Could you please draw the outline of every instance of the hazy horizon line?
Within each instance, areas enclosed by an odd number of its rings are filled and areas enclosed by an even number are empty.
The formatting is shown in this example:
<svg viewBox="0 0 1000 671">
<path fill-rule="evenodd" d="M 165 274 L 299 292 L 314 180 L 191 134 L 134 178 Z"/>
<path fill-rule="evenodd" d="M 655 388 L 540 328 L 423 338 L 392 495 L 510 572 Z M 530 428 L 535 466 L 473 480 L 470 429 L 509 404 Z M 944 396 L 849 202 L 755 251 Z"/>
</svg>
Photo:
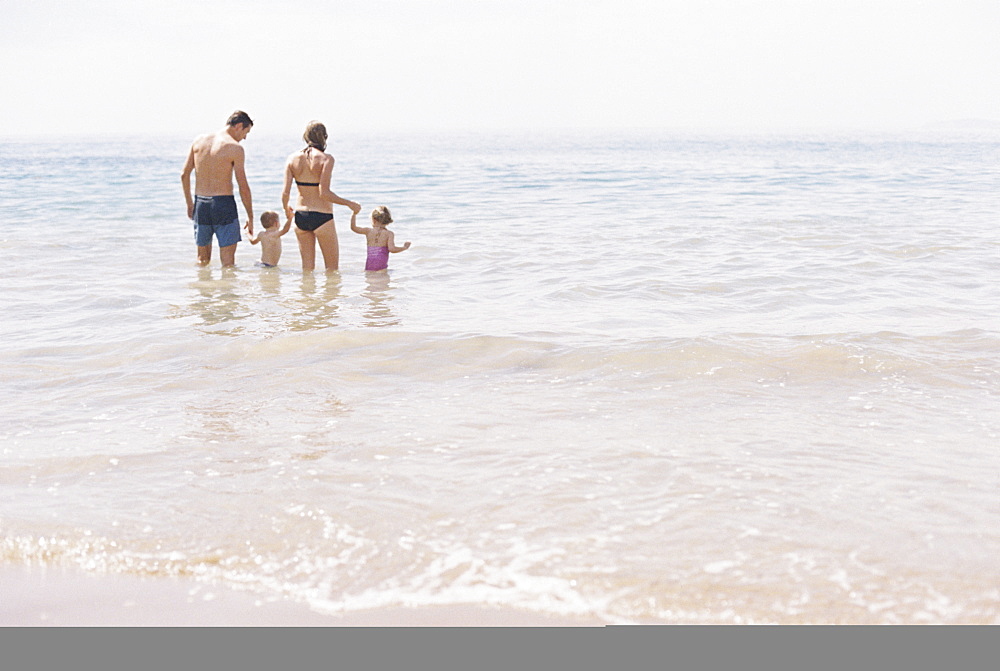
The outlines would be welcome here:
<svg viewBox="0 0 1000 671">
<path fill-rule="evenodd" d="M 454 127 L 424 126 L 402 127 L 337 127 L 330 125 L 331 135 L 362 136 L 369 135 L 412 136 L 533 134 L 632 134 L 636 133 L 659 134 L 726 135 L 773 135 L 831 133 L 903 133 L 925 131 L 1000 131 L 1000 119 L 966 118 L 937 120 L 920 124 L 900 125 L 877 124 L 809 125 L 761 126 L 633 125 L 598 126 L 594 125 L 561 126 L 549 125 L 491 125 Z M 0 141 L 54 140 L 75 138 L 92 140 L 143 137 L 164 139 L 191 138 L 223 128 L 225 120 L 216 127 L 197 130 L 187 128 L 149 133 L 133 129 L 120 130 L 66 131 L 55 133 L 46 133 L 35 131 L 0 131 Z M 302 130 L 284 124 L 275 128 L 268 128 L 258 121 L 255 125 L 255 134 L 247 139 L 284 137 L 289 135 L 300 136 Z"/>
</svg>

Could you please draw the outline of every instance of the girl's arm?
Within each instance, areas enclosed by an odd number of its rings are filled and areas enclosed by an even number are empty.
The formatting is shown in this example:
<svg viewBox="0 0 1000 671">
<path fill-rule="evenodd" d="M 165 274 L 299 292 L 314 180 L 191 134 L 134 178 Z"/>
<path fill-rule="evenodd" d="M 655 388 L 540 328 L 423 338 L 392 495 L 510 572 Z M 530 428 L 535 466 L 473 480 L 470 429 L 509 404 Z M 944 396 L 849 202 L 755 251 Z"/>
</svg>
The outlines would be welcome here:
<svg viewBox="0 0 1000 671">
<path fill-rule="evenodd" d="M 330 188 L 330 184 L 332 172 L 334 165 L 334 160 L 331 156 L 329 160 L 324 162 L 319 182 L 319 186 L 320 196 L 332 203 L 349 207 L 355 214 L 360 212 L 361 208 L 360 204 L 343 198 L 334 193 Z"/>
<path fill-rule="evenodd" d="M 394 233 L 388 232 L 387 242 L 387 246 L 389 251 L 395 253 L 401 252 L 409 249 L 411 243 L 409 241 L 405 242 L 402 247 L 396 247 L 394 241 Z"/>
<path fill-rule="evenodd" d="M 370 228 L 360 227 L 356 225 L 356 219 L 357 213 L 352 211 L 350 226 L 351 230 L 359 234 L 367 235 L 371 230 Z"/>
</svg>

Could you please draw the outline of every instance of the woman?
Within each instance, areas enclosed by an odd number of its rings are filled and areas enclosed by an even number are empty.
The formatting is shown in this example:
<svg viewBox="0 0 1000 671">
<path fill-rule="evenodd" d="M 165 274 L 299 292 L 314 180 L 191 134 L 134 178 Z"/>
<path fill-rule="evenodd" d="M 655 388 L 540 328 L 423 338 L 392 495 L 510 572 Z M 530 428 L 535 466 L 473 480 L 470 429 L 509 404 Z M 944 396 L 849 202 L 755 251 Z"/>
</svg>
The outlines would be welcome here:
<svg viewBox="0 0 1000 671">
<path fill-rule="evenodd" d="M 316 120 L 307 125 L 303 138 L 307 144 L 305 148 L 289 156 L 286 163 L 282 203 L 288 217 L 294 215 L 303 271 L 311 271 L 315 268 L 316 246 L 318 241 L 327 271 L 338 270 L 339 262 L 339 246 L 332 213 L 334 204 L 347 206 L 356 214 L 362 209 L 358 203 L 340 197 L 330 190 L 330 181 L 335 159 L 326 150 L 328 136 L 325 126 Z M 292 181 L 297 185 L 299 197 L 294 210 L 289 204 Z"/>
</svg>

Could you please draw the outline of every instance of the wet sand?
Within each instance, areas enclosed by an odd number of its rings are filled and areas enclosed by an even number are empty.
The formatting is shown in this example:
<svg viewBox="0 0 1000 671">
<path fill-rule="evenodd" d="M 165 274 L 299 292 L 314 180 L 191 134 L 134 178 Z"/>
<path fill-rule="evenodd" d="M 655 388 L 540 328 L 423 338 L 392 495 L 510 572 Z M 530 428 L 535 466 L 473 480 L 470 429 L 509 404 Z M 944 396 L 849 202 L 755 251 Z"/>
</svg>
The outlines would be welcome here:
<svg viewBox="0 0 1000 671">
<path fill-rule="evenodd" d="M 146 578 L 120 575 L 98 576 L 63 568 L 35 568 L 1 566 L 0 574 L 0 627 L 36 626 L 239 627 L 556 627 L 603 626 L 603 622 L 591 619 L 560 618 L 509 609 L 470 605 L 386 608 L 340 614 L 323 614 L 310 610 L 307 605 L 288 601 L 266 601 L 253 594 L 215 585 L 174 578 Z"/>
</svg>

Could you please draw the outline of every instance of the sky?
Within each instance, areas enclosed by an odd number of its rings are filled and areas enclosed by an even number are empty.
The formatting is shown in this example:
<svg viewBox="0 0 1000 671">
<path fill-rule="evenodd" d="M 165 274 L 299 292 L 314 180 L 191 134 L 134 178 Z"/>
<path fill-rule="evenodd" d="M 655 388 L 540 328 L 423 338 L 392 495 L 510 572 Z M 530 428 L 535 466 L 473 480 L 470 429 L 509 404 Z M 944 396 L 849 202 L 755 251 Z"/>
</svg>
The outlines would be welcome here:
<svg viewBox="0 0 1000 671">
<path fill-rule="evenodd" d="M 139 133 L 190 134 L 218 129 L 234 109 L 245 109 L 255 120 L 255 132 L 298 132 L 312 118 L 344 131 L 388 131 L 474 129 L 653 128 L 695 130 L 911 129 L 942 122 L 977 120 L 1000 123 L 1000 0 L 348 0 L 328 2 L 321 0 L 87 0 L 0 0 L 0 136 Z"/>
</svg>

